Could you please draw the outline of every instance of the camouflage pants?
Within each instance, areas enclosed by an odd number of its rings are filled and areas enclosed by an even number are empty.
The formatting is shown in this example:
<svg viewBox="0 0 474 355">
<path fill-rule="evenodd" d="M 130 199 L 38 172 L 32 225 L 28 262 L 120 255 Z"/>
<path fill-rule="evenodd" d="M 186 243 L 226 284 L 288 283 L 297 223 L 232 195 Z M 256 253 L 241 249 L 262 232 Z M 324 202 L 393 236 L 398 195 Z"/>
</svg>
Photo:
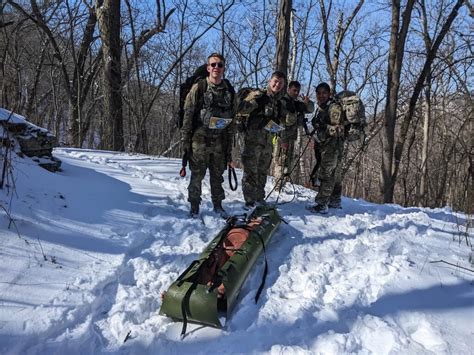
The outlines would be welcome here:
<svg viewBox="0 0 474 355">
<path fill-rule="evenodd" d="M 255 129 L 257 130 L 249 130 L 245 133 L 243 150 L 242 155 L 243 174 L 242 183 L 242 187 L 244 198 L 246 203 L 251 203 L 264 200 L 265 196 L 265 188 L 268 172 L 272 158 L 272 138 L 271 134 L 262 129 L 261 130 Z"/>
<path fill-rule="evenodd" d="M 293 167 L 293 155 L 295 142 L 292 139 L 288 144 L 288 149 L 282 149 L 280 144 L 282 140 L 279 140 L 279 144 L 276 146 L 278 147 L 274 153 L 275 161 L 274 173 L 275 187 L 275 191 L 280 191 L 288 180 L 288 178 L 283 176 L 287 173 L 288 175 Z"/>
<path fill-rule="evenodd" d="M 202 191 L 201 185 L 206 173 L 207 169 L 209 169 L 212 201 L 215 204 L 220 202 L 225 199 L 225 193 L 222 185 L 224 181 L 223 174 L 226 168 L 225 155 L 225 150 L 219 139 L 211 143 L 207 143 L 193 139 L 192 148 L 192 154 L 189 163 L 191 173 L 191 177 L 188 189 L 188 202 L 200 202 Z"/>
<path fill-rule="evenodd" d="M 320 165 L 318 173 L 318 177 L 321 184 L 319 188 L 319 191 L 315 199 L 316 203 L 321 204 L 336 203 L 340 203 L 342 190 L 342 164 L 344 143 L 341 139 L 331 138 L 327 141 L 319 146 L 321 157 Z"/>
</svg>

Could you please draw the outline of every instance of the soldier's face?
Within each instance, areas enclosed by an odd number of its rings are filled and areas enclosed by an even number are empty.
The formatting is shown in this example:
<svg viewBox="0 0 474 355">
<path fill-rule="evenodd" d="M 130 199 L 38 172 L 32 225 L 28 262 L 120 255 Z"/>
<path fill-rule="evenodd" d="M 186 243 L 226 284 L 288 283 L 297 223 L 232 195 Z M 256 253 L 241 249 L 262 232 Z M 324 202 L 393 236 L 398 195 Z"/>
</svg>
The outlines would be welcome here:
<svg viewBox="0 0 474 355">
<path fill-rule="evenodd" d="M 274 93 L 278 93 L 279 92 L 283 89 L 285 82 L 283 78 L 274 77 L 272 78 L 271 78 L 269 82 L 269 86 L 270 90 Z"/>
<path fill-rule="evenodd" d="M 207 69 L 209 73 L 210 77 L 217 79 L 221 79 L 223 75 L 225 66 L 225 63 L 220 59 L 216 57 L 211 57 L 208 62 Z"/>
<path fill-rule="evenodd" d="M 330 96 L 330 92 L 323 88 L 320 88 L 316 93 L 316 98 L 319 105 L 326 103 L 329 100 Z"/>
<path fill-rule="evenodd" d="M 290 97 L 294 99 L 298 99 L 297 98 L 300 92 L 300 89 L 294 86 L 288 88 L 287 92 Z"/>
</svg>

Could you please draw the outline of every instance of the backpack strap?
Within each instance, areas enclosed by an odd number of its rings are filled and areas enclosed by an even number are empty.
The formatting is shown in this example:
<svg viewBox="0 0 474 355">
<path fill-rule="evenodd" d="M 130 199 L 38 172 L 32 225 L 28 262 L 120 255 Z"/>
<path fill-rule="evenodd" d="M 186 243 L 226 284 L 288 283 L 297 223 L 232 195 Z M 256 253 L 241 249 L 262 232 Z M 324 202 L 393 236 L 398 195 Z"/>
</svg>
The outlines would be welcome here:
<svg viewBox="0 0 474 355">
<path fill-rule="evenodd" d="M 196 82 L 196 83 L 198 86 L 198 92 L 197 90 L 199 101 L 198 100 L 198 105 L 201 109 L 202 107 L 203 101 L 203 97 L 205 93 L 207 90 L 207 78 L 199 78 Z"/>
<path fill-rule="evenodd" d="M 200 111 L 203 105 L 204 101 L 204 95 L 207 90 L 208 85 L 207 84 L 207 78 L 205 78 L 199 77 L 194 83 L 198 85 L 197 92 L 198 100 L 197 105 L 198 109 L 195 110 L 193 118 L 192 127 L 192 131 L 194 134 L 194 131 L 198 128 Z"/>
<path fill-rule="evenodd" d="M 231 94 L 232 98 L 232 102 L 234 101 L 235 95 L 235 90 L 234 88 L 229 81 L 230 80 L 228 80 L 224 78 L 223 80 L 225 84 L 227 87 L 227 88 Z"/>
</svg>

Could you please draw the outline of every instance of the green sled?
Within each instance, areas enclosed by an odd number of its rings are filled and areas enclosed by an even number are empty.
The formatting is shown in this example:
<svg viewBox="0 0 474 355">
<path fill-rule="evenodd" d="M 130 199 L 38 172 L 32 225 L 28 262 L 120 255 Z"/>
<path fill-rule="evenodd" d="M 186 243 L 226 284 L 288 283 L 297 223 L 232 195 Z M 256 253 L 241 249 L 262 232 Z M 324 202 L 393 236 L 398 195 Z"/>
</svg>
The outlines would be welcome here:
<svg viewBox="0 0 474 355">
<path fill-rule="evenodd" d="M 253 265 L 282 221 L 275 207 L 269 206 L 258 206 L 249 217 L 243 216 L 231 217 L 224 228 L 211 242 L 202 253 L 178 278 L 163 295 L 160 315 L 166 315 L 175 320 L 183 320 L 183 337 L 186 329 L 186 322 L 192 322 L 220 328 L 224 326 L 218 318 L 223 316 L 228 317 L 236 303 L 239 292 Z M 215 282 L 214 287 L 198 282 L 199 274 L 214 252 L 222 243 L 228 233 L 234 228 L 245 228 L 254 218 L 260 218 L 261 222 L 249 231 L 248 238 L 218 270 L 215 274 L 215 278 L 225 289 L 225 295 L 219 294 L 218 289 Z M 263 287 L 264 279 L 261 286 Z"/>
</svg>

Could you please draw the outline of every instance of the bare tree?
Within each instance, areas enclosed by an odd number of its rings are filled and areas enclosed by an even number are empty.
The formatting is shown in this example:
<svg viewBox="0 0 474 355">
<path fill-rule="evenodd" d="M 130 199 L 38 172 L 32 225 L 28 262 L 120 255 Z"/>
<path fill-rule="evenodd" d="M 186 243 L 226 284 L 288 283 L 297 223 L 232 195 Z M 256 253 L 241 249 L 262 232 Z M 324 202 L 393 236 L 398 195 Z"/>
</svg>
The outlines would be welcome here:
<svg viewBox="0 0 474 355">
<path fill-rule="evenodd" d="M 431 64 L 426 78 L 426 85 L 424 91 L 425 98 L 424 105 L 423 135 L 423 140 L 421 164 L 421 173 L 420 186 L 418 196 L 418 204 L 426 205 L 427 189 L 428 161 L 428 149 L 430 137 L 429 132 L 430 134 L 431 112 L 431 91 L 432 89 Z M 420 6 L 423 34 L 423 38 L 426 50 L 428 52 L 432 46 L 432 40 L 429 32 L 427 15 L 425 2 L 424 0 L 420 0 Z"/>
<path fill-rule="evenodd" d="M 146 27 L 139 33 L 137 33 L 135 14 L 130 0 L 125 0 L 125 4 L 127 9 L 129 26 L 130 26 L 132 54 L 129 57 L 126 50 L 127 60 L 122 78 L 123 83 L 129 83 L 132 77 L 136 84 L 133 87 L 136 94 L 132 99 L 137 102 L 134 106 L 131 102 L 129 97 L 124 100 L 129 110 L 129 114 L 134 118 L 135 125 L 136 137 L 132 145 L 134 151 L 138 151 L 144 153 L 149 153 L 148 148 L 148 134 L 146 126 L 146 113 L 147 105 L 144 85 L 147 86 L 143 81 L 142 75 L 140 71 L 142 61 L 141 56 L 142 50 L 149 41 L 156 35 L 164 32 L 169 19 L 175 11 L 175 7 L 167 12 L 164 2 L 157 2 L 157 21 L 152 28 Z"/>
<path fill-rule="evenodd" d="M 96 0 L 95 4 L 102 43 L 103 77 L 102 89 L 104 100 L 104 118 L 102 130 L 101 148 L 119 151 L 124 151 L 123 124 L 122 101 L 122 80 L 121 57 L 121 36 L 120 38 L 121 27 L 120 0 Z"/>
<path fill-rule="evenodd" d="M 393 203 L 394 185 L 393 175 L 394 165 L 395 126 L 396 122 L 401 72 L 406 41 L 413 8 L 415 0 L 408 0 L 402 16 L 402 23 L 400 24 L 401 7 L 400 0 L 394 0 L 392 3 L 392 17 L 387 82 L 387 98 L 385 107 L 383 140 L 382 167 L 382 184 L 381 188 L 384 202 L 389 203 Z"/>
<path fill-rule="evenodd" d="M 449 30 L 460 9 L 464 2 L 463 0 L 457 0 L 454 5 L 428 51 L 426 57 L 422 70 L 418 77 L 409 101 L 408 107 L 406 111 L 403 115 L 399 134 L 394 147 L 391 173 L 387 182 L 384 179 L 384 202 L 393 202 L 393 196 L 394 186 L 396 182 L 400 166 L 400 162 L 402 158 L 403 149 L 407 139 L 407 135 L 414 113 L 419 96 L 425 84 L 426 79 L 429 74 L 432 63 L 442 42 Z M 383 171 L 385 177 L 385 168 Z"/>
<path fill-rule="evenodd" d="M 275 69 L 282 72 L 287 76 L 288 70 L 289 49 L 290 33 L 290 27 L 292 7 L 292 0 L 280 0 L 279 5 L 278 27 L 277 34 L 277 43 L 276 52 Z"/>
<path fill-rule="evenodd" d="M 331 88 L 335 92 L 336 90 L 337 76 L 340 60 L 340 55 L 345 35 L 351 24 L 364 3 L 364 0 L 359 0 L 359 1 L 349 17 L 344 21 L 344 11 L 340 11 L 334 42 L 334 47 L 331 51 L 330 33 L 329 32 L 328 19 L 330 15 L 330 10 L 332 6 L 332 0 L 329 1 L 329 9 L 326 13 L 326 7 L 323 0 L 320 0 L 320 6 L 323 28 L 324 44 L 324 48 L 327 70 L 329 75 Z"/>
<path fill-rule="evenodd" d="M 24 16 L 36 24 L 46 37 L 48 42 L 52 49 L 54 58 L 60 70 L 63 87 L 67 96 L 70 108 L 68 122 L 68 141 L 70 145 L 77 146 L 81 146 L 84 139 L 82 112 L 91 86 L 99 68 L 99 60 L 93 60 L 88 63 L 88 56 L 91 50 L 91 45 L 95 41 L 94 34 L 95 25 L 97 20 L 94 8 L 88 7 L 86 14 L 86 26 L 83 28 L 82 39 L 79 44 L 79 48 L 76 52 L 76 38 L 74 37 L 72 28 L 77 21 L 77 8 L 74 10 L 69 7 L 69 3 L 66 2 L 66 13 L 71 24 L 71 30 L 68 45 L 63 45 L 54 33 L 52 28 L 47 21 L 51 21 L 60 9 L 60 3 L 58 3 L 52 8 L 45 7 L 40 7 L 35 0 L 30 0 L 30 11 L 16 2 L 8 0 L 8 4 L 17 10 Z M 72 60 L 72 64 L 74 69 L 71 74 L 69 57 L 71 54 Z"/>
</svg>

